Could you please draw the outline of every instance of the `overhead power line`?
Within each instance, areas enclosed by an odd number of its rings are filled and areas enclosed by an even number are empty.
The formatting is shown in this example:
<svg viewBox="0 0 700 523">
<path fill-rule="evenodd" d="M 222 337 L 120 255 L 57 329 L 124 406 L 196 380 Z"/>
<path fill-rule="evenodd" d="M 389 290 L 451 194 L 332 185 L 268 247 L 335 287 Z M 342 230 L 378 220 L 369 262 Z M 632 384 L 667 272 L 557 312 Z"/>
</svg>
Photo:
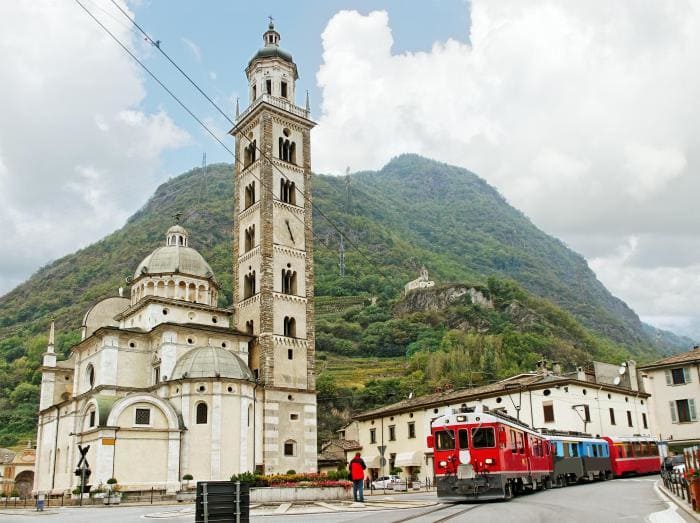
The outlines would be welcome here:
<svg viewBox="0 0 700 523">
<path fill-rule="evenodd" d="M 110 0 L 128 20 L 133 24 L 149 43 L 151 43 L 189 82 L 232 126 L 236 127 L 236 123 L 221 108 L 164 50 L 159 40 L 154 40 L 119 4 L 116 0 Z M 342 231 L 337 224 L 312 202 L 310 198 L 295 184 L 295 187 L 303 199 L 307 201 L 313 210 L 326 220 L 329 225 L 354 249 L 368 262 L 374 266 L 376 271 L 385 279 L 389 280 L 388 276 L 380 269 L 377 266 L 375 262 L 371 259 L 346 235 Z M 266 159 L 277 172 L 289 182 L 288 177 L 260 147 L 259 145 L 244 134 L 241 134 L 245 140 L 252 144 L 259 153 L 262 158 Z"/>
</svg>

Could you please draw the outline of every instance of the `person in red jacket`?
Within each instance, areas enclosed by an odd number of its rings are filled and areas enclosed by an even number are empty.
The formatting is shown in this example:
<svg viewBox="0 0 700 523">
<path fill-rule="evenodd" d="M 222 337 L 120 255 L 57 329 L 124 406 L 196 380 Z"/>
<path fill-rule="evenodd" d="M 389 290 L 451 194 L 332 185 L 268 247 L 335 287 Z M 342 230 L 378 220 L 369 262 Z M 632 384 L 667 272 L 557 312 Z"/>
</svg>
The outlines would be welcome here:
<svg viewBox="0 0 700 523">
<path fill-rule="evenodd" d="M 348 466 L 350 477 L 353 483 L 353 497 L 355 502 L 364 502 L 363 488 L 366 465 L 362 459 L 361 455 L 358 451 L 350 462 Z"/>
</svg>

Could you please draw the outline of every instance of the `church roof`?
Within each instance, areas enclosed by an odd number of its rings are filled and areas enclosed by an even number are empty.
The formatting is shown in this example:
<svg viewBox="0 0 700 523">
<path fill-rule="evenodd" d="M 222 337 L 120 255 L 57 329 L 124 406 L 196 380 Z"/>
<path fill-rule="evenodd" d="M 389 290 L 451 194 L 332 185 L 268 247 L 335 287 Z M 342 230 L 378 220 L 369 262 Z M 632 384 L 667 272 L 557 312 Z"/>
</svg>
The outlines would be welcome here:
<svg viewBox="0 0 700 523">
<path fill-rule="evenodd" d="M 181 273 L 213 280 L 214 274 L 210 266 L 198 251 L 188 246 L 189 234 L 181 225 L 177 224 L 169 228 L 166 234 L 166 246 L 157 248 L 140 263 L 134 274 L 134 280 L 144 275 L 165 274 Z"/>
<path fill-rule="evenodd" d="M 241 358 L 229 350 L 218 347 L 199 347 L 191 350 L 178 359 L 170 379 L 194 378 L 208 378 L 217 377 L 247 380 L 254 381 L 254 376 L 246 364 Z"/>
</svg>

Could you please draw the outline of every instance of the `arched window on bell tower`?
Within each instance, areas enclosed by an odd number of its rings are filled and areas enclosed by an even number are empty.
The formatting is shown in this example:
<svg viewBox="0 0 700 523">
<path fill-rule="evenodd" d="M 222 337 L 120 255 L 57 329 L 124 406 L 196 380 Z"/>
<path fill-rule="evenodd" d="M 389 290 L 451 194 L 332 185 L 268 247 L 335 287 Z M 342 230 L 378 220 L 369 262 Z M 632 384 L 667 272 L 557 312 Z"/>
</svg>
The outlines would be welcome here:
<svg viewBox="0 0 700 523">
<path fill-rule="evenodd" d="M 295 318 L 291 317 L 285 317 L 283 324 L 283 335 L 287 337 L 296 337 L 296 323 Z"/>
<path fill-rule="evenodd" d="M 244 147 L 244 169 L 256 161 L 257 153 L 257 147 L 256 140 L 252 140 L 248 146 Z"/>
<path fill-rule="evenodd" d="M 282 178 L 280 186 L 280 201 L 291 204 L 296 206 L 296 192 L 295 183 L 289 180 Z"/>
<path fill-rule="evenodd" d="M 244 195 L 245 203 L 244 208 L 247 209 L 255 203 L 256 199 L 255 184 L 255 180 L 245 187 L 244 191 Z"/>
<path fill-rule="evenodd" d="M 282 269 L 282 293 L 292 295 L 297 295 L 297 272 L 290 269 L 292 268 Z M 287 265 L 290 267 L 290 264 Z"/>
<path fill-rule="evenodd" d="M 244 276 L 244 300 L 256 294 L 256 272 L 252 269 L 248 274 Z"/>
<path fill-rule="evenodd" d="M 244 230 L 245 237 L 244 240 L 244 252 L 248 252 L 255 247 L 255 224 L 251 225 L 251 226 Z"/>
</svg>

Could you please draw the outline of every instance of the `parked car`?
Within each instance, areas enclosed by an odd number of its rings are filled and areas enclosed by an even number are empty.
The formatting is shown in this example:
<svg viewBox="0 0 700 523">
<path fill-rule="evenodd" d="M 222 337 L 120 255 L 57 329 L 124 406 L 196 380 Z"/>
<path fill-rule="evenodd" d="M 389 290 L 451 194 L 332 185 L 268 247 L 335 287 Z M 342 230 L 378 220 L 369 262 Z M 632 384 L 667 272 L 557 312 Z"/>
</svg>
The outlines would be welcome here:
<svg viewBox="0 0 700 523">
<path fill-rule="evenodd" d="M 400 482 L 402 480 L 396 475 L 390 475 L 388 476 L 382 476 L 378 478 L 372 482 L 372 487 L 375 489 L 393 489 L 395 484 Z"/>
</svg>

